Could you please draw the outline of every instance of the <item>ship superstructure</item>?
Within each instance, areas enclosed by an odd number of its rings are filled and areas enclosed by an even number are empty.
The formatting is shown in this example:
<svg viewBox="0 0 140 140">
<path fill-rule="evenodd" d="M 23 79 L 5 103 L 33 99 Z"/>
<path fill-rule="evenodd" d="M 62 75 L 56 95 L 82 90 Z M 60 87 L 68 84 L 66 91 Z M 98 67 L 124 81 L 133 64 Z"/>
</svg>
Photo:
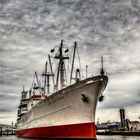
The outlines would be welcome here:
<svg viewBox="0 0 140 140">
<path fill-rule="evenodd" d="M 71 70 L 68 75 L 70 75 L 70 84 L 66 85 L 65 79 L 66 71 L 65 60 L 69 59 L 69 56 L 67 55 L 68 49 L 64 49 L 66 54 L 64 56 L 63 40 L 62 40 L 59 48 L 57 53 L 54 58 L 59 60 L 58 63 L 58 69 L 56 78 L 56 82 L 55 80 L 54 73 L 52 69 L 52 64 L 49 55 L 49 63 L 46 62 L 45 72 L 41 75 L 44 76 L 44 86 L 42 87 L 38 80 L 37 73 L 35 72 L 36 83 L 32 84 L 32 88 L 27 92 L 23 89 L 21 102 L 18 111 L 17 127 L 16 132 L 17 136 L 21 137 L 34 138 L 85 138 L 96 139 L 95 114 L 97 102 L 103 100 L 103 96 L 102 94 L 107 85 L 108 79 L 106 75 L 104 75 L 103 64 L 103 58 L 102 61 L 102 66 L 100 74 L 96 76 L 83 79 L 81 79 L 80 69 L 76 69 L 75 78 L 73 78 L 73 70 L 75 58 L 75 53 L 77 46 L 76 41 L 74 44 L 74 49 L 72 61 Z M 50 76 L 54 85 L 53 92 L 51 94 L 50 84 Z M 50 72 L 48 72 L 48 63 L 50 67 Z M 35 93 L 35 90 L 38 90 L 38 93 Z M 55 50 L 51 50 L 52 53 Z"/>
</svg>

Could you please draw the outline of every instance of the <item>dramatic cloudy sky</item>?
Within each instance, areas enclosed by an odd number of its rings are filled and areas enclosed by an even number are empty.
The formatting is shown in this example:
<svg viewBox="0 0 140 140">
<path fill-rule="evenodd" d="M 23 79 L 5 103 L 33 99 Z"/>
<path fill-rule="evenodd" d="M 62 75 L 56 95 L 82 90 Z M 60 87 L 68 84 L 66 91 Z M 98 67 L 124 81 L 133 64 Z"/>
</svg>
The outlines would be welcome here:
<svg viewBox="0 0 140 140">
<path fill-rule="evenodd" d="M 16 120 L 16 113 L 20 98 L 21 95 L 22 85 L 25 85 L 27 89 L 30 88 L 34 70 L 37 70 L 40 75 L 43 70 L 45 62 L 50 49 L 59 46 L 60 40 L 64 39 L 64 44 L 67 48 L 73 46 L 74 41 L 78 42 L 80 56 L 83 67 L 83 73 L 86 65 L 88 65 L 88 75 L 94 75 L 98 74 L 100 67 L 100 57 L 104 56 L 105 64 L 105 69 L 109 77 L 109 82 L 106 91 L 104 92 L 105 98 L 104 102 L 98 104 L 96 118 L 96 122 L 99 117 L 99 121 L 115 120 L 119 120 L 119 108 L 126 108 L 126 116 L 131 120 L 137 120 L 140 115 L 140 46 L 140 0 L 0 0 L 0 123 L 10 123 Z"/>
</svg>

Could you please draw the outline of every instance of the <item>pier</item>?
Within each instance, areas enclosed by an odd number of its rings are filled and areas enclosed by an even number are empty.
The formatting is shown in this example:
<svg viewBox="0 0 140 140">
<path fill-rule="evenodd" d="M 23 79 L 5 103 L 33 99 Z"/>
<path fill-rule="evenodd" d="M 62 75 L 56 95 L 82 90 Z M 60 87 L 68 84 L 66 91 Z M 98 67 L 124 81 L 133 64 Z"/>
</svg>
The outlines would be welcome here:
<svg viewBox="0 0 140 140">
<path fill-rule="evenodd" d="M 106 132 L 98 132 L 95 134 L 100 135 L 117 135 L 130 136 L 140 136 L 140 131 L 110 131 L 112 132 L 108 131 L 104 131 Z"/>
<path fill-rule="evenodd" d="M 126 120 L 125 115 L 125 111 L 124 109 L 120 109 L 120 122 L 110 122 L 110 121 L 102 123 L 98 123 L 100 122 L 98 120 L 96 127 L 97 125 L 97 130 L 96 134 L 99 135 L 116 135 L 131 136 L 140 136 L 140 122 L 138 121 L 131 121 L 127 118 Z"/>
<path fill-rule="evenodd" d="M 15 126 L 10 125 L 0 124 L 0 136 L 5 135 L 15 135 Z"/>
</svg>

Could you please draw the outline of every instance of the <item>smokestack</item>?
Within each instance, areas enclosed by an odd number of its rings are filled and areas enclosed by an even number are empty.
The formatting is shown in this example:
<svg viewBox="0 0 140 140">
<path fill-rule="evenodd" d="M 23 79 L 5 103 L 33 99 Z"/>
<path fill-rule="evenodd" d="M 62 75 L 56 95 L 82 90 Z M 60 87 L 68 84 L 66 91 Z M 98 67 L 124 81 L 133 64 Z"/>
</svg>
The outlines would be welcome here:
<svg viewBox="0 0 140 140">
<path fill-rule="evenodd" d="M 120 109 L 120 115 L 121 123 L 121 127 L 124 131 L 125 129 L 125 110 L 124 109 Z"/>
</svg>

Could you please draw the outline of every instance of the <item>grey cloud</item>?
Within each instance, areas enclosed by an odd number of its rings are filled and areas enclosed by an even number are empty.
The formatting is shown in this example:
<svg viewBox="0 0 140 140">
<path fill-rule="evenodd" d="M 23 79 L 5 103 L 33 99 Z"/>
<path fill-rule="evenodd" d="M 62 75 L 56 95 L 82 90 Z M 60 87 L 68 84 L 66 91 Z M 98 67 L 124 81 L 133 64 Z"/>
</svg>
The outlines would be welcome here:
<svg viewBox="0 0 140 140">
<path fill-rule="evenodd" d="M 10 93 L 3 92 L 5 93 L 2 94 L 1 92 L 0 97 L 0 101 L 1 99 L 0 104 L 0 113 L 3 113 L 1 114 L 8 112 L 6 113 L 15 112 L 16 108 L 17 109 L 19 101 L 18 103 L 18 101 L 19 97 L 17 95 L 13 94 L 13 95 Z M 1 91 L 2 93 L 2 90 Z"/>
</svg>

